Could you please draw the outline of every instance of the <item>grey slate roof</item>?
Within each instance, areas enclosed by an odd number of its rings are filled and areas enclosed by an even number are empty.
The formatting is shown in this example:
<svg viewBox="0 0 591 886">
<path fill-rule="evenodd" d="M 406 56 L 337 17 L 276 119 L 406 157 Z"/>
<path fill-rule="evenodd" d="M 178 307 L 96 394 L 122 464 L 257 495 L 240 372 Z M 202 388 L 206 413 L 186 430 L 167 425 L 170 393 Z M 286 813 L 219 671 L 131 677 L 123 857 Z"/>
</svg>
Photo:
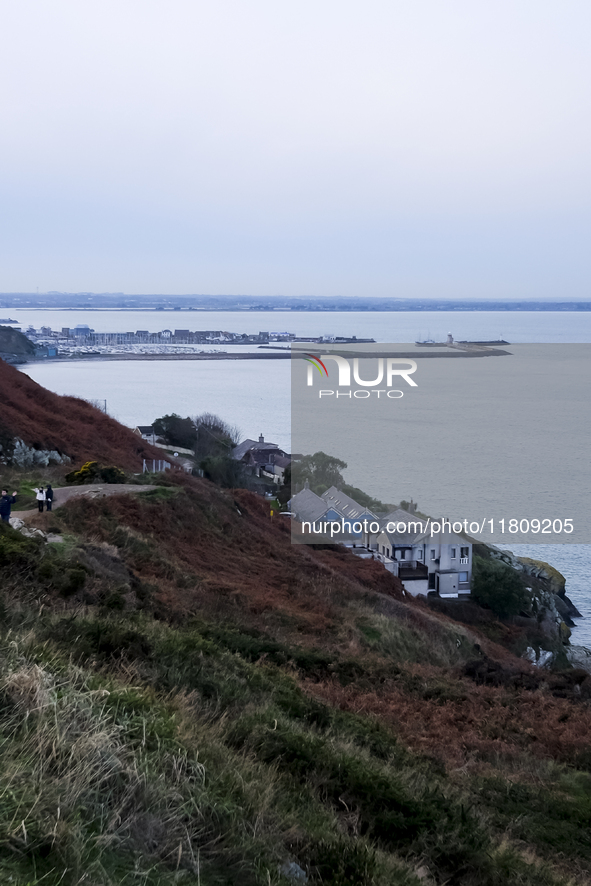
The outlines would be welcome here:
<svg viewBox="0 0 591 886">
<path fill-rule="evenodd" d="M 397 508 L 381 519 L 384 526 L 389 522 L 403 522 L 407 523 L 410 521 L 414 522 L 418 521 L 424 524 L 426 520 L 401 508 Z"/>
<path fill-rule="evenodd" d="M 365 514 L 375 517 L 375 515 L 371 510 L 360 504 L 334 486 L 332 486 L 322 494 L 321 498 L 331 507 L 332 507 L 340 513 L 346 518 L 357 518 Z"/>
<path fill-rule="evenodd" d="M 314 522 L 322 518 L 328 509 L 328 505 L 324 500 L 309 489 L 305 488 L 292 497 L 290 504 L 290 511 L 295 514 L 299 522 L 305 521 Z"/>
<path fill-rule="evenodd" d="M 267 449 L 273 449 L 278 450 L 280 447 L 276 444 L 264 441 L 264 442 L 255 441 L 247 438 L 235 447 L 232 451 L 233 458 L 237 460 L 241 460 L 245 454 L 252 450 Z"/>
<path fill-rule="evenodd" d="M 432 542 L 436 544 L 454 544 L 472 547 L 472 541 L 464 535 L 451 532 L 439 533 L 435 533 L 432 537 L 430 530 L 417 537 L 416 541 L 422 543 Z"/>
<path fill-rule="evenodd" d="M 424 540 L 422 535 L 415 533 L 408 533 L 388 532 L 384 529 L 383 531 L 392 545 L 412 545 Z M 382 533 L 378 534 L 382 536 Z"/>
</svg>

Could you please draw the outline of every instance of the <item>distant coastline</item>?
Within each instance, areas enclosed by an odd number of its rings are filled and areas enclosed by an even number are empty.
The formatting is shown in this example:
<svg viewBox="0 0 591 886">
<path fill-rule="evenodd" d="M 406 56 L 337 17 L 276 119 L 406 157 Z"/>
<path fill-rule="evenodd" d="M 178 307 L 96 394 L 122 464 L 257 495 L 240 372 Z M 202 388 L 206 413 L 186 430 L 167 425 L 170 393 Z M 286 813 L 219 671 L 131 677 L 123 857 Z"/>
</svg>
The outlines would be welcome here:
<svg viewBox="0 0 591 886">
<path fill-rule="evenodd" d="M 159 295 L 112 293 L 55 293 L 0 293 L 0 310 L 19 312 L 36 310 L 100 312 L 104 311 L 178 313 L 206 314 L 212 312 L 238 312 L 249 314 L 268 312 L 279 314 L 315 313 L 384 312 L 396 313 L 415 312 L 591 312 L 591 300 L 553 299 L 518 299 L 514 300 L 488 299 L 473 300 L 462 298 L 422 298 L 344 297 L 283 296 L 263 297 L 251 296 Z"/>
</svg>

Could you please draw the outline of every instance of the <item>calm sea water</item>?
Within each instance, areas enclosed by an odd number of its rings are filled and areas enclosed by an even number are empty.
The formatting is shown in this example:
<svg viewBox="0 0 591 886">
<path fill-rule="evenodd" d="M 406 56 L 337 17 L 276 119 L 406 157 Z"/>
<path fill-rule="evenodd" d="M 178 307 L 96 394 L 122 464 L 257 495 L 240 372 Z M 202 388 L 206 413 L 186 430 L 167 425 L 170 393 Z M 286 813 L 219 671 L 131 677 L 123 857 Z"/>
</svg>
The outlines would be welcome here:
<svg viewBox="0 0 591 886">
<path fill-rule="evenodd" d="M 429 338 L 443 342 L 450 330 L 456 340 L 495 340 L 502 338 L 512 343 L 529 342 L 591 342 L 591 312 L 421 312 L 220 312 L 36 310 L 18 310 L 12 314 L 24 330 L 30 325 L 38 328 L 44 324 L 56 330 L 85 323 L 98 332 L 125 332 L 140 329 L 156 332 L 165 329 L 218 330 L 251 334 L 259 332 L 291 332 L 298 336 L 334 335 L 374 339 L 381 342 L 412 342 Z"/>
<path fill-rule="evenodd" d="M 126 425 L 149 424 L 158 416 L 173 412 L 184 416 L 209 411 L 238 426 L 244 435 L 255 439 L 260 434 L 290 451 L 290 361 L 152 361 L 130 362 L 82 362 L 30 364 L 23 368 L 34 380 L 59 394 L 71 394 L 91 399 L 106 399 L 108 412 Z M 344 313 L 238 312 L 20 311 L 13 315 L 23 327 L 47 325 L 55 329 L 84 323 L 101 332 L 189 328 L 251 333 L 262 331 L 291 332 L 299 336 L 339 335 L 369 338 L 384 342 L 411 342 L 428 338 L 443 340 L 450 330 L 456 340 L 494 340 L 502 338 L 510 342 L 570 343 L 591 342 L 591 313 L 547 312 L 418 312 L 399 313 L 357 312 Z M 591 647 L 591 595 L 587 580 L 591 570 L 591 545 L 531 545 L 513 547 L 514 553 L 550 562 L 567 577 L 567 593 L 584 616 L 573 633 L 573 641 Z"/>
<path fill-rule="evenodd" d="M 241 430 L 242 436 L 257 439 L 260 434 L 290 452 L 290 360 L 264 361 L 251 360 L 181 361 L 81 361 L 76 361 L 28 364 L 22 368 L 31 378 L 54 392 L 107 401 L 107 412 L 124 424 L 134 427 L 140 424 L 149 425 L 158 417 L 175 412 L 182 416 L 193 416 L 210 411 Z"/>
</svg>

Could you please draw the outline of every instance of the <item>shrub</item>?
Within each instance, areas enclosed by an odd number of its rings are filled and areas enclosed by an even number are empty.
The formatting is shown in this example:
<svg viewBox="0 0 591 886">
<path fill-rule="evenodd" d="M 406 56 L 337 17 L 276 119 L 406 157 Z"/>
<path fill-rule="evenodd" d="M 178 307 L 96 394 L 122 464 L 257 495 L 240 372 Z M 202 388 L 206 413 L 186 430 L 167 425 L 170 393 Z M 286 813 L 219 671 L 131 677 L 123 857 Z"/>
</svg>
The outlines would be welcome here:
<svg viewBox="0 0 591 886">
<path fill-rule="evenodd" d="M 318 795 L 338 809 L 342 807 L 356 809 L 360 834 L 378 841 L 383 847 L 398 849 L 402 846 L 409 846 L 422 831 L 433 829 L 437 821 L 449 815 L 449 804 L 440 796 L 435 797 L 435 792 L 426 789 L 419 796 L 406 782 L 398 770 L 385 768 L 358 755 L 356 751 L 343 750 L 320 735 L 306 732 L 279 717 L 271 730 L 262 718 L 244 714 L 235 721 L 227 734 L 228 745 L 238 748 L 243 747 L 255 753 L 258 760 L 267 764 L 273 763 L 277 768 L 295 781 L 316 789 Z"/>
<path fill-rule="evenodd" d="M 107 619 L 74 623 L 69 619 L 59 622 L 53 626 L 51 633 L 52 639 L 69 643 L 74 642 L 78 658 L 84 660 L 89 657 L 98 657 L 104 660 L 126 657 L 141 659 L 149 658 L 152 651 L 151 643 L 143 633 L 133 628 L 128 628 L 125 623 Z"/>
<path fill-rule="evenodd" d="M 244 486 L 243 468 L 241 464 L 229 455 L 216 455 L 204 459 L 200 465 L 204 472 L 204 476 L 209 480 L 225 488 L 238 488 Z"/>
<path fill-rule="evenodd" d="M 0 520 L 0 568 L 21 568 L 32 564 L 37 561 L 41 544 L 40 540 L 27 538 L 6 523 Z"/>
<path fill-rule="evenodd" d="M 85 569 L 79 566 L 73 568 L 66 571 L 60 591 L 63 596 L 70 596 L 74 594 L 82 588 L 86 581 L 86 573 Z"/>
<path fill-rule="evenodd" d="M 69 561 L 60 556 L 56 551 L 46 551 L 36 574 L 45 586 L 55 589 L 63 596 L 68 597 L 74 595 L 86 584 L 87 570 L 81 563 Z"/>
<path fill-rule="evenodd" d="M 74 483 L 79 485 L 96 482 L 101 482 L 113 484 L 125 483 L 126 477 L 125 472 L 119 468 L 113 465 L 107 466 L 101 465 L 95 461 L 87 461 L 79 470 L 68 473 L 65 478 L 67 482 Z"/>
<path fill-rule="evenodd" d="M 100 479 L 105 483 L 115 484 L 124 483 L 126 479 L 125 473 L 118 467 L 112 465 L 102 467 L 99 472 Z"/>
<path fill-rule="evenodd" d="M 498 561 L 488 560 L 475 556 L 473 566 L 472 596 L 481 605 L 485 606 L 501 617 L 506 617 L 518 614 L 529 602 L 523 581 L 516 571 L 510 567 Z"/>
</svg>

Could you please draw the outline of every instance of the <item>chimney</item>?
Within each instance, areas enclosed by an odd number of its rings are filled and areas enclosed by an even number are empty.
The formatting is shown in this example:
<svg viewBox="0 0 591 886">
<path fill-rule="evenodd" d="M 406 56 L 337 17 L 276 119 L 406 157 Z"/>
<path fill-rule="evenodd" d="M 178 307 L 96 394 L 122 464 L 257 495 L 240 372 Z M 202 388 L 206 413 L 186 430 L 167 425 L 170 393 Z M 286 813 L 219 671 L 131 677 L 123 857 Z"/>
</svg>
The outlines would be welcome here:
<svg viewBox="0 0 591 886">
<path fill-rule="evenodd" d="M 261 434 L 260 434 L 258 443 L 262 444 L 266 441 L 264 441 L 264 436 Z"/>
<path fill-rule="evenodd" d="M 304 485 L 304 489 L 309 489 L 309 483 L 308 479 L 306 479 Z"/>
</svg>

